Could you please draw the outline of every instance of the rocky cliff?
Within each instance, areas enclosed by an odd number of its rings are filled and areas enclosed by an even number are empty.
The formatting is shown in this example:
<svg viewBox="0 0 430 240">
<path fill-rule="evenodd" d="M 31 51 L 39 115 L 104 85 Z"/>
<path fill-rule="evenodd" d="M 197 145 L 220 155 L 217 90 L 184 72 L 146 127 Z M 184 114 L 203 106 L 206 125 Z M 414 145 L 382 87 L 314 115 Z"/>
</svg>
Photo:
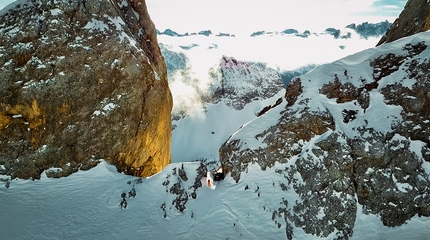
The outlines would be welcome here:
<svg viewBox="0 0 430 240">
<path fill-rule="evenodd" d="M 223 56 L 220 60 L 219 66 L 216 70 L 212 69 L 209 71 L 212 78 L 210 89 L 211 101 L 216 103 L 222 100 L 231 108 L 238 110 L 242 110 L 245 106 L 247 104 L 253 101 L 267 99 L 272 97 L 284 87 L 280 74 L 274 69 L 267 67 L 265 63 L 255 62 L 239 61 L 232 57 Z"/>
<path fill-rule="evenodd" d="M 144 0 L 114 0 L 110 1 L 92 0 L 61 1 L 31 0 L 15 2 L 0 13 L 0 163 L 3 167 L 0 173 L 22 178 L 38 178 L 44 170 L 48 176 L 66 176 L 80 169 L 87 169 L 96 165 L 98 159 L 104 159 L 117 166 L 119 171 L 140 176 L 148 176 L 158 172 L 170 162 L 171 116 L 172 100 L 167 80 L 166 67 L 158 46 L 155 28 L 148 14 Z"/>
<path fill-rule="evenodd" d="M 355 25 L 357 24 L 350 24 L 345 27 L 348 28 L 352 29 L 362 37 L 368 39 L 366 38 L 373 37 L 379 37 L 384 35 L 390 27 L 391 23 L 387 21 L 383 21 L 383 22 L 376 23 L 372 23 L 364 22 L 361 24 Z"/>
<path fill-rule="evenodd" d="M 379 215 L 383 224 L 391 227 L 403 225 L 414 216 L 430 217 L 430 139 L 430 107 L 429 82 L 430 50 L 430 33 L 426 32 L 356 54 L 316 69 L 292 80 L 283 96 L 285 101 L 253 121 L 245 125 L 225 142 L 220 149 L 220 160 L 232 178 L 238 182 L 251 165 L 259 165 L 263 171 L 276 167 L 275 172 L 286 178 L 279 183 L 279 190 L 284 191 L 286 197 L 278 200 L 285 206 L 273 211 L 273 219 L 284 218 L 287 238 L 292 239 L 294 235 L 293 228 L 302 228 L 306 233 L 325 238 L 333 233 L 340 239 L 347 239 L 353 235 L 353 229 L 359 207 L 363 209 L 363 213 Z"/>
<path fill-rule="evenodd" d="M 406 4 L 404 9 L 399 16 L 394 22 L 385 35 L 380 40 L 377 45 L 378 46 L 384 43 L 391 42 L 403 37 L 410 36 L 417 33 L 426 31 L 430 29 L 430 2 L 426 0 L 409 0 Z"/>
</svg>

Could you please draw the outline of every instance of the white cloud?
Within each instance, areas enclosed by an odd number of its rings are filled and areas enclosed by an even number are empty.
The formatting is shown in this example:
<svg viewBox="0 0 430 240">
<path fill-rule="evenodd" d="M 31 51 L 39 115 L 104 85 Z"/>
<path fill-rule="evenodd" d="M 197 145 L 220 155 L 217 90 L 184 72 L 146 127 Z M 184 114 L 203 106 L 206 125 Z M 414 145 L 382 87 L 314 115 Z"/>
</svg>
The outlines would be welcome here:
<svg viewBox="0 0 430 240">
<path fill-rule="evenodd" d="M 386 5 L 384 6 L 383 7 L 383 8 L 388 9 L 399 9 L 399 7 L 395 5 Z"/>
<path fill-rule="evenodd" d="M 163 30 L 167 28 L 182 32 L 189 32 L 210 29 L 214 31 L 229 31 L 233 33 L 243 32 L 248 33 L 260 30 L 281 30 L 285 28 L 299 28 L 303 30 L 310 28 L 318 29 L 329 26 L 340 27 L 353 22 L 368 21 L 382 21 L 387 19 L 392 20 L 403 10 L 389 1 L 381 0 L 270 0 L 257 0 L 146 0 L 150 14 L 158 29 Z M 9 4 L 15 0 L 1 0 L 0 9 Z M 374 7 L 377 2 L 379 8 Z"/>
<path fill-rule="evenodd" d="M 340 27 L 356 21 L 371 21 L 379 18 L 380 22 L 386 19 L 383 13 L 376 11 L 374 4 L 376 0 L 268 0 L 264 1 L 258 0 L 186 0 L 179 1 L 167 0 L 146 0 L 151 17 L 159 29 L 171 28 L 178 31 L 196 31 L 205 29 L 209 29 L 223 31 L 241 30 L 245 32 L 263 30 L 281 30 L 284 28 L 318 28 L 331 26 Z"/>
</svg>

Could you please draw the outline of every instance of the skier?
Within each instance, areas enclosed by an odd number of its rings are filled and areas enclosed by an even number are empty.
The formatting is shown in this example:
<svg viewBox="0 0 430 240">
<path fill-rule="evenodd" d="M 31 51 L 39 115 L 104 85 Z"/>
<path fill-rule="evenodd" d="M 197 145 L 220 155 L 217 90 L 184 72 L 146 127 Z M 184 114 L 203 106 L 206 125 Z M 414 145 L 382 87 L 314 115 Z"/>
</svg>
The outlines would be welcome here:
<svg viewBox="0 0 430 240">
<path fill-rule="evenodd" d="M 121 195 L 122 199 L 120 203 L 120 207 L 124 209 L 128 208 L 127 207 L 127 202 L 125 198 L 126 197 L 126 193 L 122 193 Z"/>
</svg>

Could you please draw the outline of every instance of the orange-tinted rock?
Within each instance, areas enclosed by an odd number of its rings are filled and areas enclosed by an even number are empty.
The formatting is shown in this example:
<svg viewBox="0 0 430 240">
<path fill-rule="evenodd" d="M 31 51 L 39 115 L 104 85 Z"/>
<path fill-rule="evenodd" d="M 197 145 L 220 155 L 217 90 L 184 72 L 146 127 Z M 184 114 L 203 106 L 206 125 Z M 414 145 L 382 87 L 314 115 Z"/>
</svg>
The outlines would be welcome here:
<svg viewBox="0 0 430 240">
<path fill-rule="evenodd" d="M 139 176 L 148 176 L 158 172 L 170 163 L 171 117 L 172 99 L 168 85 L 165 63 L 158 46 L 154 24 L 149 17 L 144 0 L 112 1 L 91 0 L 75 2 L 38 0 L 19 4 L 0 15 L 0 98 L 0 164 L 5 167 L 0 173 L 22 178 L 38 178 L 45 169 L 48 176 L 66 176 L 80 169 L 88 169 L 96 165 L 99 159 L 104 159 L 117 166 L 120 171 Z"/>
</svg>

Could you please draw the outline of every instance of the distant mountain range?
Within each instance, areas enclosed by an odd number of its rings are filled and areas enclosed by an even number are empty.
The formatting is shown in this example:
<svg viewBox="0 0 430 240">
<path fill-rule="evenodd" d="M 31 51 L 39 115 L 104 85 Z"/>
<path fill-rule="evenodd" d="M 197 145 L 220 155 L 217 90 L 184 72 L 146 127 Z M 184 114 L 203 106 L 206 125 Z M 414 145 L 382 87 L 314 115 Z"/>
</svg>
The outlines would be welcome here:
<svg viewBox="0 0 430 240">
<path fill-rule="evenodd" d="M 317 35 L 333 35 L 334 38 L 339 39 L 337 38 L 346 39 L 351 38 L 351 32 L 347 30 L 353 30 L 363 38 L 374 37 L 379 37 L 385 34 L 385 33 L 390 27 L 392 23 L 386 21 L 375 23 L 364 22 L 358 25 L 354 23 L 347 25 L 343 30 L 336 28 L 330 27 L 326 28 L 324 32 L 320 33 L 312 32 L 308 30 L 301 32 L 297 29 L 291 28 L 280 31 L 267 31 L 263 30 L 254 32 L 249 36 L 256 37 L 264 35 L 294 35 L 300 37 L 306 38 L 312 34 Z M 180 37 L 195 36 L 199 35 L 203 36 L 230 37 L 235 37 L 235 34 L 226 33 L 222 32 L 215 34 L 210 30 L 201 30 L 203 31 L 188 33 L 190 32 L 183 33 L 179 33 L 171 29 L 167 29 L 162 32 L 160 30 L 156 30 L 158 35 L 165 35 L 175 37 Z"/>
<path fill-rule="evenodd" d="M 166 30 L 162 32 L 158 29 L 156 30 L 158 35 L 166 35 L 174 37 L 183 37 L 200 35 L 205 36 L 209 36 L 214 35 L 211 30 L 204 30 L 197 32 L 199 33 L 194 32 L 190 33 L 186 32 L 187 33 L 182 34 L 170 29 L 166 29 Z M 221 37 L 235 37 L 235 35 L 227 33 L 219 33 L 214 36 Z"/>
<path fill-rule="evenodd" d="M 321 33 L 312 33 L 308 30 L 301 32 L 295 29 L 288 29 L 278 32 L 277 31 L 273 32 L 260 31 L 254 32 L 249 36 L 254 37 L 265 35 L 294 35 L 300 37 L 306 38 L 312 34 L 317 35 L 333 35 L 334 38 L 339 39 L 337 38 L 346 39 L 351 38 L 351 33 L 349 29 L 353 30 L 362 37 L 367 39 L 369 37 L 379 37 L 385 34 L 385 32 L 391 27 L 391 23 L 387 21 L 377 23 L 371 23 L 365 22 L 361 24 L 357 24 L 353 23 L 346 26 L 344 30 L 339 29 L 331 27 L 325 29 L 325 31 Z"/>
</svg>

